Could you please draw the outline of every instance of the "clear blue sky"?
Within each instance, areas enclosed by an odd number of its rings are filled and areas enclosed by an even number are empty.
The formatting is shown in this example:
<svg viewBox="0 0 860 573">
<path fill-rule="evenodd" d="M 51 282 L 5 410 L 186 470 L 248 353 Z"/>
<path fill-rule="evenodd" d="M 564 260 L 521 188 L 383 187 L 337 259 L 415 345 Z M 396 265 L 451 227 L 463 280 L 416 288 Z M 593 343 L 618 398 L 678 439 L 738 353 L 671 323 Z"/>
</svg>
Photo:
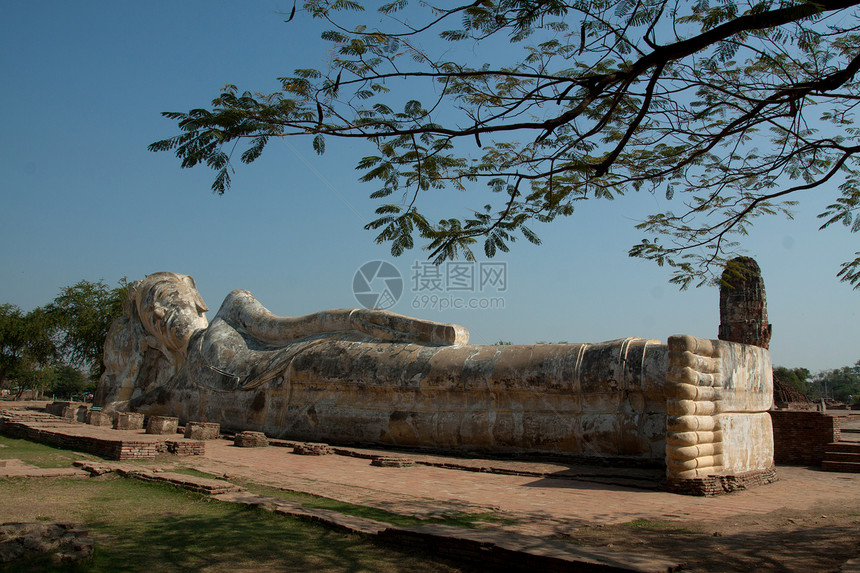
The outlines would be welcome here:
<svg viewBox="0 0 860 573">
<path fill-rule="evenodd" d="M 625 255 L 639 237 L 632 225 L 660 207 L 661 199 L 635 194 L 611 203 L 584 202 L 572 217 L 536 229 L 545 243 L 539 247 L 520 241 L 493 261 L 507 264 L 507 288 L 502 292 L 443 291 L 443 298 L 501 298 L 504 309 L 439 310 L 424 304 L 423 295 L 437 294 L 414 289 L 412 265 L 425 259 L 419 249 L 396 259 L 363 228 L 376 206 L 367 197 L 377 186 L 358 183 L 354 159 L 373 150 L 358 143 L 329 143 L 327 154 L 318 158 L 304 139 L 274 144 L 254 167 L 237 169 L 232 190 L 222 198 L 210 194 L 211 171 L 181 169 L 173 155 L 148 153 L 147 144 L 175 133 L 175 125 L 159 115 L 206 105 L 226 82 L 261 92 L 278 89 L 275 79 L 299 67 L 320 67 L 328 47 L 319 39 L 320 25 L 301 13 L 289 25 L 283 22 L 293 3 L 285 0 L 250 2 L 49 2 L 0 1 L 0 110 L 2 178 L 0 182 L 0 300 L 29 309 L 49 302 L 61 287 L 83 280 L 134 280 L 163 269 L 193 275 L 213 315 L 228 291 L 244 287 L 278 315 L 299 315 L 322 309 L 358 306 L 351 290 L 356 269 L 369 260 L 390 260 L 402 273 L 406 287 L 393 311 L 467 326 L 474 342 L 597 341 L 635 335 L 663 340 L 676 332 L 716 338 L 718 322 L 718 291 L 709 287 L 680 292 L 668 282 L 669 272 Z M 743 245 L 763 269 L 774 332 L 771 349 L 775 364 L 820 370 L 850 364 L 860 358 L 860 293 L 834 278 L 840 263 L 858 249 L 858 238 L 837 227 L 818 233 L 815 215 L 833 197 L 817 190 L 802 197 L 795 221 L 772 219 L 758 223 Z M 438 194 L 431 210 L 463 202 L 454 192 Z"/>
</svg>

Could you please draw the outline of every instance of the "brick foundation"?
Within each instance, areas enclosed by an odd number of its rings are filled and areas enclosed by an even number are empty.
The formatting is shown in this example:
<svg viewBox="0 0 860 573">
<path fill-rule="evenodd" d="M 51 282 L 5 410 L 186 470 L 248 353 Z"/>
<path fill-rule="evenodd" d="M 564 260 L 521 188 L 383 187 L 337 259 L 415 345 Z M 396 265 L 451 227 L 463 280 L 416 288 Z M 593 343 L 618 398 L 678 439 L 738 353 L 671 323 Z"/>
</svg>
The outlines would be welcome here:
<svg viewBox="0 0 860 573">
<path fill-rule="evenodd" d="M 235 436 L 234 445 L 238 447 L 267 447 L 269 444 L 268 439 L 263 432 L 258 432 L 246 431 L 240 433 Z"/>
<path fill-rule="evenodd" d="M 332 448 L 326 444 L 320 443 L 294 443 L 293 453 L 300 455 L 328 455 L 333 453 Z"/>
<path fill-rule="evenodd" d="M 160 453 L 168 453 L 176 455 L 203 455 L 205 451 L 205 442 L 201 441 L 184 440 L 180 438 L 173 440 L 160 440 L 151 438 L 144 440 L 113 439 L 75 434 L 73 429 L 64 431 L 62 427 L 51 428 L 43 427 L 36 427 L 25 422 L 15 422 L 0 418 L 0 433 L 11 437 L 25 439 L 67 449 L 94 454 L 104 458 L 114 460 L 151 459 Z"/>
<path fill-rule="evenodd" d="M 2 433 L 11 437 L 20 438 L 42 443 L 62 448 L 91 453 L 109 459 L 117 460 L 136 459 L 148 459 L 156 456 L 156 441 L 130 441 L 102 439 L 89 436 L 83 436 L 71 434 L 45 428 L 38 428 L 15 422 L 7 422 L 2 425 Z"/>
<path fill-rule="evenodd" d="M 689 495 L 706 496 L 719 495 L 743 490 L 751 487 L 768 484 L 777 481 L 775 466 L 766 470 L 762 470 L 733 475 L 712 475 L 706 477 L 674 481 L 670 480 L 666 485 L 666 490 L 671 492 Z"/>
</svg>

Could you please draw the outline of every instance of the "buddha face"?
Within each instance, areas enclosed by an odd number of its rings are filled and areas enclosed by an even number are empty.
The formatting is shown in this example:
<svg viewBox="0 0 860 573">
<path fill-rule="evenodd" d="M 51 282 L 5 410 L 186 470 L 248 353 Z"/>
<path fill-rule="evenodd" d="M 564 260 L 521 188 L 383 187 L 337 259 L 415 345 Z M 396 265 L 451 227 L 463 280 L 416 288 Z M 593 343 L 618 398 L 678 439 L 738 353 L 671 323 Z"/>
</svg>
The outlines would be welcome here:
<svg viewBox="0 0 860 573">
<path fill-rule="evenodd" d="M 185 354 L 188 341 L 195 332 L 208 327 L 208 322 L 204 314 L 208 310 L 197 289 L 192 277 L 175 273 L 161 272 L 149 275 L 135 287 L 135 297 L 138 314 L 147 331 L 154 336 L 170 350 Z"/>
</svg>

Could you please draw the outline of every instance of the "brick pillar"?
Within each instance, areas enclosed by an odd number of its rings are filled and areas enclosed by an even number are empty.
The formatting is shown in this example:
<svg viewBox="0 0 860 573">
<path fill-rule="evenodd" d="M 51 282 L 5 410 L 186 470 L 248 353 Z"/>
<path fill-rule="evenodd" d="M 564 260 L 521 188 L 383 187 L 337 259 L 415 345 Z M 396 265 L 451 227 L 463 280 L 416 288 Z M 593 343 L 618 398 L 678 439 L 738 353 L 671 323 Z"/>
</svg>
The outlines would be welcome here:
<svg viewBox="0 0 860 573">
<path fill-rule="evenodd" d="M 768 349 L 773 327 L 768 322 L 765 290 L 760 268 L 754 259 L 747 257 L 738 257 L 730 261 L 721 277 L 720 296 L 720 322 L 718 339 L 757 346 Z"/>
</svg>

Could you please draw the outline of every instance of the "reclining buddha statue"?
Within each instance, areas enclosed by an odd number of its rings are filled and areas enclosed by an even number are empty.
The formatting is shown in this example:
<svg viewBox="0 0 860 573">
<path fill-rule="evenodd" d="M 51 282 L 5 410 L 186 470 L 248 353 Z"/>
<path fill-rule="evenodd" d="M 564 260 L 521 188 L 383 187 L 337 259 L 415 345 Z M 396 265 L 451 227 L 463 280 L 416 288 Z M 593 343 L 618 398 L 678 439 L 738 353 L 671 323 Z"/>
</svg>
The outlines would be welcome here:
<svg viewBox="0 0 860 573">
<path fill-rule="evenodd" d="M 377 309 L 335 309 L 298 317 L 277 317 L 246 291 L 235 290 L 227 296 L 210 324 L 204 316 L 207 308 L 190 276 L 161 272 L 131 284 L 123 315 L 112 324 L 105 346 L 105 369 L 95 400 L 107 410 L 134 410 L 149 415 L 177 416 L 183 421 L 220 422 L 222 429 L 262 431 L 273 438 L 417 447 L 490 453 L 535 453 L 634 460 L 638 463 L 665 464 L 669 481 L 715 479 L 728 475 L 773 475 L 773 441 L 768 411 L 773 397 L 769 352 L 754 346 L 682 335 L 670 337 L 668 343 L 633 337 L 599 343 L 485 346 L 468 344 L 468 332 L 460 326 L 412 318 Z"/>
</svg>

